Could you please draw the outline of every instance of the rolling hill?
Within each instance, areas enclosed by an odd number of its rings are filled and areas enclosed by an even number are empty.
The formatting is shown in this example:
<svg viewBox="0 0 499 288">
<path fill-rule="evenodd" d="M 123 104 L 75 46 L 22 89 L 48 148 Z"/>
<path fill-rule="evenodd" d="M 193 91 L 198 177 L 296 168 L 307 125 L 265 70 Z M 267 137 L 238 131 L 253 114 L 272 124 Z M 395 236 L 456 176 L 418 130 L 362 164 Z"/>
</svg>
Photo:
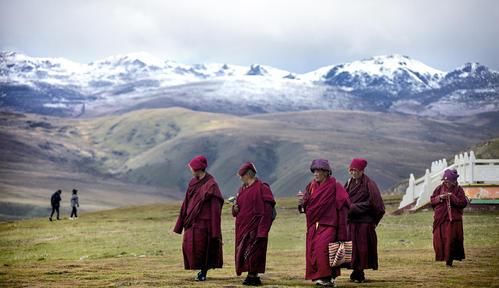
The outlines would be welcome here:
<svg viewBox="0 0 499 288">
<path fill-rule="evenodd" d="M 366 157 L 369 161 L 367 172 L 385 190 L 407 177 L 412 172 L 423 171 L 431 161 L 454 153 L 479 142 L 496 137 L 499 132 L 496 113 L 481 114 L 452 120 L 436 120 L 410 115 L 374 112 L 336 111 L 310 111 L 264 114 L 242 117 L 232 115 L 193 111 L 180 108 L 138 110 L 118 115 L 86 119 L 75 119 L 25 114 L 1 113 L 0 124 L 2 151 L 0 158 L 0 207 L 3 214 L 12 215 L 12 211 L 26 211 L 39 216 L 46 210 L 37 210 L 33 207 L 46 207 L 50 194 L 61 186 L 66 192 L 77 186 L 87 209 L 99 209 L 177 199 L 181 198 L 190 175 L 186 167 L 188 160 L 197 153 L 207 155 L 210 165 L 209 170 L 218 180 L 224 195 L 233 195 L 237 190 L 240 181 L 235 174 L 242 161 L 252 161 L 256 164 L 261 178 L 270 183 L 276 195 L 293 195 L 310 180 L 309 164 L 312 159 L 322 157 L 330 160 L 336 177 L 343 182 L 347 179 L 347 166 L 352 157 Z M 16 209 L 17 205 L 28 205 Z"/>
</svg>

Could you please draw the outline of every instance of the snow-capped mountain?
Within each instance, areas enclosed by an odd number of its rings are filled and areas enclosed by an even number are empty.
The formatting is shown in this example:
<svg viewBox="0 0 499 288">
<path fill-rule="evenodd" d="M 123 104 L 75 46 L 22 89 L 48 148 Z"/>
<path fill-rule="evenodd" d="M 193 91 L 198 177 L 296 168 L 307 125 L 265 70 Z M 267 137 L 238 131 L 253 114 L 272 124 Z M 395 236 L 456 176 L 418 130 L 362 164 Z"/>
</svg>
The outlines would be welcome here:
<svg viewBox="0 0 499 288">
<path fill-rule="evenodd" d="M 470 114 L 499 110 L 499 73 L 477 63 L 468 63 L 450 72 L 443 72 L 428 66 L 421 62 L 402 55 L 379 56 L 349 63 L 327 66 L 305 74 L 298 74 L 268 66 L 256 64 L 248 66 L 214 63 L 189 65 L 156 58 L 144 53 L 138 53 L 114 56 L 86 64 L 77 63 L 61 58 L 37 58 L 13 52 L 0 52 L 0 108 L 26 112 L 66 116 L 98 115 L 147 107 L 181 106 L 192 109 L 237 114 L 249 114 L 282 111 L 292 111 L 314 109 L 350 109 L 376 111 L 390 111 L 432 116 L 460 113 Z"/>
<path fill-rule="evenodd" d="M 322 76 L 324 82 L 330 85 L 345 87 L 356 90 L 365 90 L 369 89 L 386 91 L 388 93 L 396 95 L 401 92 L 416 92 L 439 87 L 439 82 L 446 73 L 430 67 L 418 61 L 405 56 L 397 55 L 390 55 L 388 56 L 379 56 L 364 60 L 333 66 L 327 73 Z"/>
</svg>

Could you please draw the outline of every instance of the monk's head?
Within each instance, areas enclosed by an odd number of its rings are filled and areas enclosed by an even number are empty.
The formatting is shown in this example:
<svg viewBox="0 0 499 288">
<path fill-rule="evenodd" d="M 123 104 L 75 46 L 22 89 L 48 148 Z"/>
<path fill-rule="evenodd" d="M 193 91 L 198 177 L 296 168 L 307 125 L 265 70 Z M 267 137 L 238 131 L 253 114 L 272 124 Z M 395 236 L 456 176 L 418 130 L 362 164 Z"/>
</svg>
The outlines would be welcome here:
<svg viewBox="0 0 499 288">
<path fill-rule="evenodd" d="M 459 176 L 457 170 L 453 169 L 448 169 L 444 171 L 444 174 L 442 178 L 443 184 L 444 185 L 449 188 L 454 186 L 457 185 L 457 180 Z"/>
<path fill-rule="evenodd" d="M 349 172 L 352 178 L 357 179 L 361 178 L 364 173 L 364 169 L 366 168 L 367 164 L 367 160 L 360 158 L 354 158 L 351 162 L 350 166 L 349 167 Z"/>
<path fill-rule="evenodd" d="M 243 184 L 246 185 L 253 183 L 256 177 L 256 168 L 254 164 L 250 162 L 245 162 L 247 163 L 242 164 L 238 171 L 238 174 Z"/>
<path fill-rule="evenodd" d="M 314 180 L 320 183 L 327 179 L 331 174 L 331 169 L 328 160 L 324 159 L 316 159 L 312 161 L 310 168 L 311 171 L 314 175 Z"/>
<path fill-rule="evenodd" d="M 314 179 L 315 181 L 321 183 L 325 181 L 330 175 L 330 171 L 320 169 L 316 169 L 313 171 Z"/>
<path fill-rule="evenodd" d="M 188 164 L 188 166 L 193 176 L 199 179 L 201 179 L 206 173 L 206 169 L 208 165 L 206 157 L 202 155 L 198 155 L 193 158 Z"/>
</svg>

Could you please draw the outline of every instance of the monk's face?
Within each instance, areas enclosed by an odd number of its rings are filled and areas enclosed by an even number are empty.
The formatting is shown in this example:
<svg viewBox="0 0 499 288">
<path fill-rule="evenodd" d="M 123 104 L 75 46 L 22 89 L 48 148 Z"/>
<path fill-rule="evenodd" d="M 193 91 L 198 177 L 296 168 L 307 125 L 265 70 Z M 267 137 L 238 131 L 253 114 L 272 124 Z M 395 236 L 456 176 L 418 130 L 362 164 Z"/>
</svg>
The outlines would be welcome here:
<svg viewBox="0 0 499 288">
<path fill-rule="evenodd" d="M 448 188 L 451 188 L 455 186 L 456 184 L 455 182 L 447 180 L 443 180 L 443 185 Z"/>
<path fill-rule="evenodd" d="M 349 172 L 352 178 L 357 179 L 361 178 L 363 174 L 363 171 L 360 171 L 356 169 L 349 169 Z"/>
<path fill-rule="evenodd" d="M 329 171 L 322 170 L 316 169 L 313 173 L 315 181 L 320 183 L 324 181 L 327 177 L 329 175 Z"/>
<path fill-rule="evenodd" d="M 189 166 L 190 171 L 193 177 L 197 178 L 199 179 L 204 173 L 204 171 L 200 170 L 194 171 L 196 170 L 194 170 Z"/>
<path fill-rule="evenodd" d="M 247 185 L 251 183 L 251 180 L 254 179 L 247 174 L 246 174 L 242 176 L 239 176 L 241 181 L 244 185 Z"/>
</svg>

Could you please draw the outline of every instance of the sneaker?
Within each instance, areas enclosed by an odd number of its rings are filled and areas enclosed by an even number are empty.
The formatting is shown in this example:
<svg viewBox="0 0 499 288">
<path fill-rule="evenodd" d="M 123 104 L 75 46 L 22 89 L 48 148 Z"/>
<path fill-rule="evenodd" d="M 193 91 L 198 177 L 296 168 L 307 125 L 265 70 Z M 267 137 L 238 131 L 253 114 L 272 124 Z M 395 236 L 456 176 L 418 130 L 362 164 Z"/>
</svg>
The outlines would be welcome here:
<svg viewBox="0 0 499 288">
<path fill-rule="evenodd" d="M 201 272 L 203 271 L 200 271 L 195 278 L 195 281 L 206 281 L 206 275 Z"/>
<path fill-rule="evenodd" d="M 49 221 L 53 222 L 51 221 L 53 221 L 51 217 L 49 217 Z"/>
<path fill-rule="evenodd" d="M 331 280 L 324 280 L 320 279 L 316 281 L 315 280 L 315 284 L 318 286 L 325 287 L 335 287 L 335 283 L 330 281 Z"/>
<path fill-rule="evenodd" d="M 70 217 L 69 220 L 74 220 L 74 218 L 72 217 Z"/>
</svg>

